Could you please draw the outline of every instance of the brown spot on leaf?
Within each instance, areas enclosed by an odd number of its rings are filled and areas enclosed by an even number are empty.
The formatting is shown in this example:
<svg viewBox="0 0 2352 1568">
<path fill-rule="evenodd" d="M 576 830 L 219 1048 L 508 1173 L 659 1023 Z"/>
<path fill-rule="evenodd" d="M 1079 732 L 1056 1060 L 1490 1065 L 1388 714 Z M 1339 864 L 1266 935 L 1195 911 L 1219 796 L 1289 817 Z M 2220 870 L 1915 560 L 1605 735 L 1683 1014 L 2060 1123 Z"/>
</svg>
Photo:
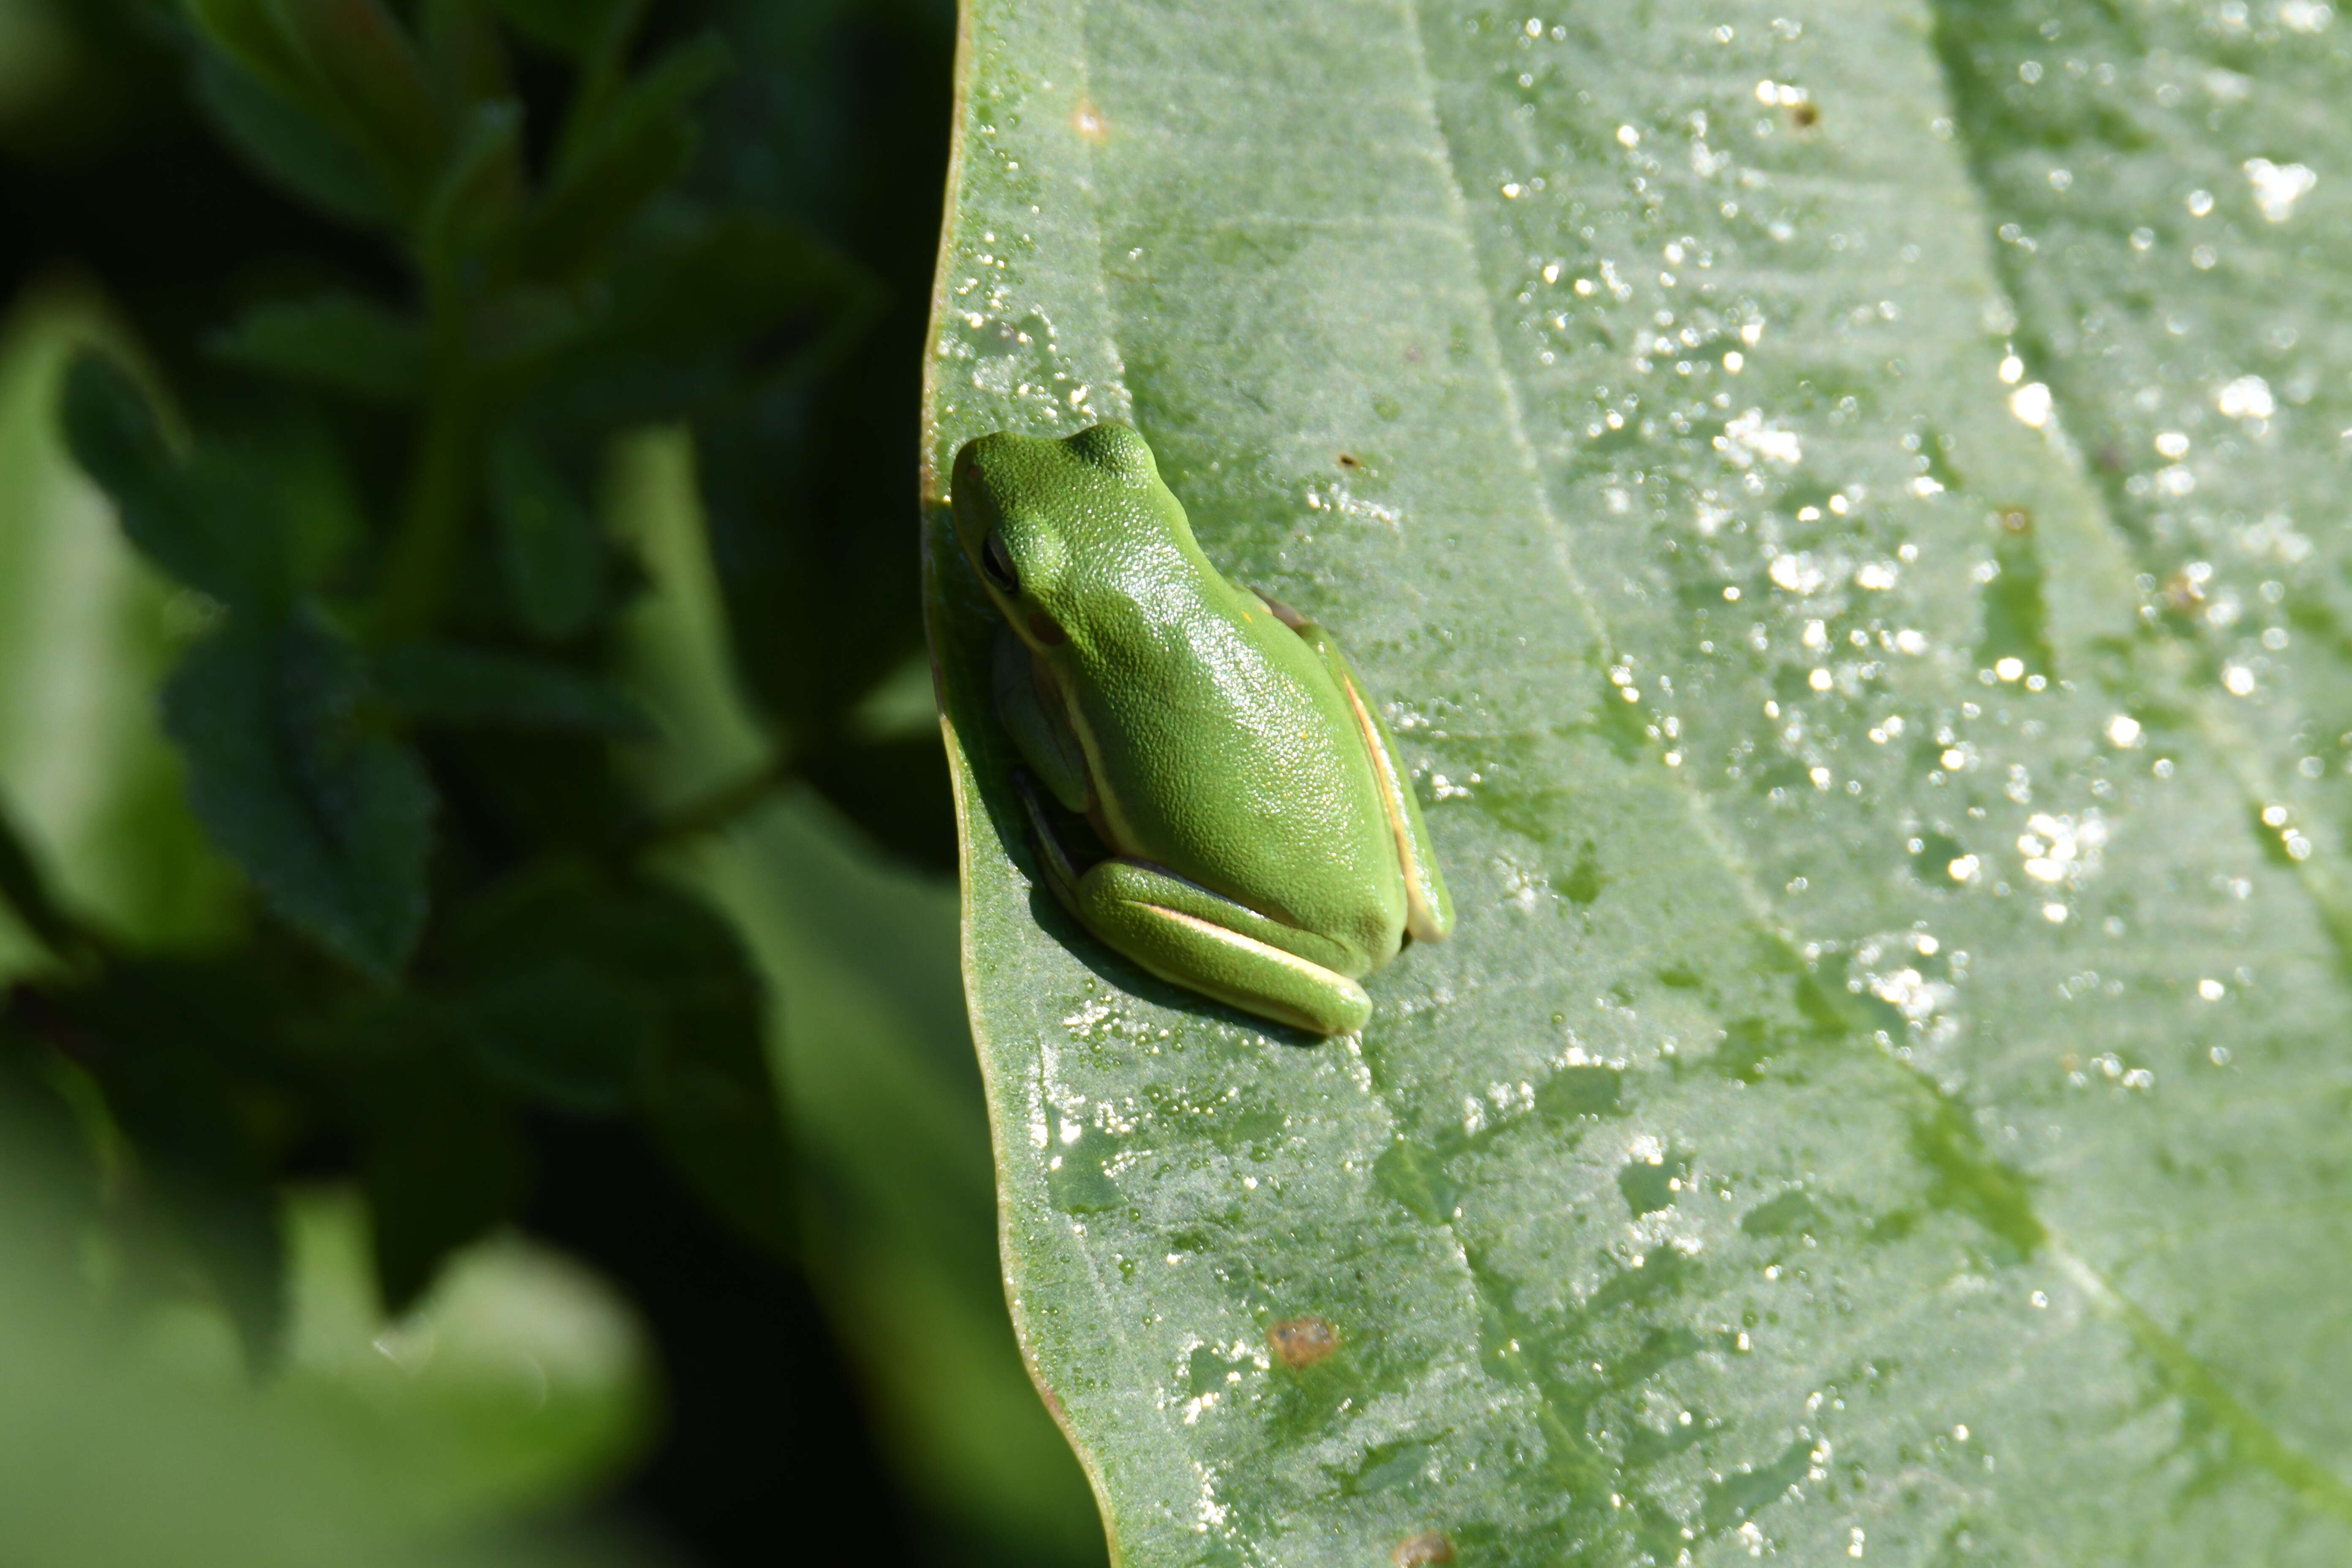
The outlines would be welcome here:
<svg viewBox="0 0 2352 1568">
<path fill-rule="evenodd" d="M 1088 99 L 1081 99 L 1074 110 L 1071 119 L 1072 127 L 1082 139 L 1098 145 L 1108 141 L 1109 132 L 1108 121 L 1102 110 Z"/>
<path fill-rule="evenodd" d="M 1351 470 L 1360 469 L 1362 466 L 1361 460 L 1348 452 L 1342 452 L 1338 455 L 1337 461 L 1341 468 Z"/>
<path fill-rule="evenodd" d="M 1287 1366 L 1303 1369 L 1325 1359 L 1338 1350 L 1341 1341 L 1335 1326 L 1325 1318 L 1309 1315 L 1277 1321 L 1270 1326 L 1267 1332 L 1268 1346 Z"/>
<path fill-rule="evenodd" d="M 2016 535 L 2030 534 L 2033 530 L 2033 519 L 2031 511 L 2020 507 L 2010 507 L 2003 510 L 2000 515 L 2000 524 L 2003 531 Z"/>
<path fill-rule="evenodd" d="M 1817 124 L 1821 117 L 1819 107 L 1808 99 L 1798 102 L 1791 107 L 1790 118 L 1795 126 L 1801 129 L 1808 129 Z"/>
<path fill-rule="evenodd" d="M 1419 1568 L 1423 1565 L 1451 1563 L 1454 1557 L 1454 1546 L 1444 1534 L 1434 1531 L 1425 1531 L 1415 1535 L 1400 1543 L 1391 1555 L 1397 1568 Z"/>
</svg>

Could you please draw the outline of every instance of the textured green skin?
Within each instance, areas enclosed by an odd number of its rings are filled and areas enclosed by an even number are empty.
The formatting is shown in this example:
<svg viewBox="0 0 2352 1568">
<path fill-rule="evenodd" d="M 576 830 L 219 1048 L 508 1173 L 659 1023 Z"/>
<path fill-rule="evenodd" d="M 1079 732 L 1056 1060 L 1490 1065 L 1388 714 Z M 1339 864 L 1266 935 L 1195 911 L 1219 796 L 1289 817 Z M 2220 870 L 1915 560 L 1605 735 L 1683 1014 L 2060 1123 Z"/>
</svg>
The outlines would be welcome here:
<svg viewBox="0 0 2352 1568">
<path fill-rule="evenodd" d="M 1161 977 L 1251 1011 L 1326 1035 L 1361 1027 L 1370 1005 L 1357 979 L 1394 957 L 1407 934 L 1436 941 L 1453 918 L 1402 763 L 1327 633 L 1280 616 L 1266 600 L 1229 582 L 1205 559 L 1142 437 L 1126 426 L 1102 425 L 1059 441 L 1000 432 L 966 444 L 952 467 L 952 513 L 961 546 L 1020 645 L 1000 652 L 995 684 L 1000 712 L 1036 780 L 1023 782 L 1048 886 L 1093 934 Z M 1084 868 L 1071 856 L 1045 804 L 1045 793 L 1090 821 L 1111 858 Z M 988 569 L 983 550 L 993 533 L 1019 578 L 1013 592 Z"/>
</svg>

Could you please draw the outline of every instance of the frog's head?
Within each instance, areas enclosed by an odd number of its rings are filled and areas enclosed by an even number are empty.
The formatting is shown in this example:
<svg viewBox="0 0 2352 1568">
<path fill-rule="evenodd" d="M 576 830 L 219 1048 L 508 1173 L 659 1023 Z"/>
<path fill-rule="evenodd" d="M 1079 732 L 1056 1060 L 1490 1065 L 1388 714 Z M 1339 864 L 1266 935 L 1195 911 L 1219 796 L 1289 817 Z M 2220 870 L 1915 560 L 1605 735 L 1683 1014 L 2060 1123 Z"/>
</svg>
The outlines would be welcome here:
<svg viewBox="0 0 2352 1568">
<path fill-rule="evenodd" d="M 961 548 L 992 599 L 1012 626 L 1033 646 L 1060 646 L 1118 568 L 1152 541 L 1188 533 L 1181 508 L 1160 480 L 1153 456 L 1141 436 L 1126 425 L 1105 423 L 1060 439 L 1000 432 L 970 441 L 958 452 L 951 472 L 951 514 Z"/>
</svg>

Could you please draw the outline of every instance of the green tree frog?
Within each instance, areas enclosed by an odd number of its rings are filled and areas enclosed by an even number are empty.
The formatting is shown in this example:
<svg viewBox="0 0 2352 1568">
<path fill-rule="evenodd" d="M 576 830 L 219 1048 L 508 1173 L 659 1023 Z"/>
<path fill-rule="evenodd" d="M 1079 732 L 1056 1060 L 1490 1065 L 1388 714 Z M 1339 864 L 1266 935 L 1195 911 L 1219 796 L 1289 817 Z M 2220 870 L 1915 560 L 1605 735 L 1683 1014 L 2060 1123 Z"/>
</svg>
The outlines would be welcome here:
<svg viewBox="0 0 2352 1568">
<path fill-rule="evenodd" d="M 1093 935 L 1159 977 L 1253 1013 L 1325 1036 L 1360 1029 L 1371 1009 L 1360 978 L 1396 955 L 1404 939 L 1443 940 L 1454 920 L 1420 809 L 1394 742 L 1330 635 L 1276 601 L 1232 584 L 1206 559 L 1143 437 L 1125 425 L 1103 424 L 1060 440 L 999 432 L 964 445 L 951 468 L 951 512 L 961 545 L 1004 621 L 991 673 L 996 708 L 1024 763 L 1014 774 L 1049 891 Z"/>
</svg>

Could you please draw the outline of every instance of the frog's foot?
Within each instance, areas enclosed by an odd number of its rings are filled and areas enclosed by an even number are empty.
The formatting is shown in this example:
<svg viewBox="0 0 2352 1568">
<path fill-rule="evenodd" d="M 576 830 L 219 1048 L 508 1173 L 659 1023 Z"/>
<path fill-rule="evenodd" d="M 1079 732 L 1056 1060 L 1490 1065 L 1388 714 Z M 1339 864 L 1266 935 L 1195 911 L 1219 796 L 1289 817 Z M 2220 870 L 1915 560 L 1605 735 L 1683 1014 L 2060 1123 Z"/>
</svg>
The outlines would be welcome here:
<svg viewBox="0 0 2352 1568">
<path fill-rule="evenodd" d="M 1288 926 L 1153 865 L 1112 858 L 1079 871 L 1055 831 L 1035 782 L 1016 775 L 1048 889 L 1079 922 L 1107 944 L 1160 978 L 1255 1014 L 1324 1036 L 1359 1030 L 1370 1017 L 1370 1001 L 1360 984 L 1334 966 L 1349 963 L 1349 952 L 1341 944 Z"/>
</svg>

